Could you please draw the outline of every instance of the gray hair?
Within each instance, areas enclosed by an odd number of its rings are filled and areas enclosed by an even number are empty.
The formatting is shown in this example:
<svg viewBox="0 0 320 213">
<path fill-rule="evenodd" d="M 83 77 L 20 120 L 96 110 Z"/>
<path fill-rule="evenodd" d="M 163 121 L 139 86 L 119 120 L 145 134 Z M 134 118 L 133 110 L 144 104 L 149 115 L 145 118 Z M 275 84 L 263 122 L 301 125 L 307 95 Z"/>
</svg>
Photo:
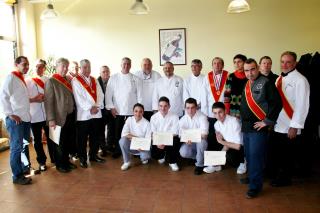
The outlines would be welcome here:
<svg viewBox="0 0 320 213">
<path fill-rule="evenodd" d="M 88 59 L 84 59 L 80 61 L 80 65 L 81 67 L 86 64 L 89 64 L 90 66 L 90 61 Z"/>
<path fill-rule="evenodd" d="M 56 60 L 56 66 L 60 65 L 61 64 L 69 64 L 69 60 L 65 58 L 62 57 Z"/>
</svg>

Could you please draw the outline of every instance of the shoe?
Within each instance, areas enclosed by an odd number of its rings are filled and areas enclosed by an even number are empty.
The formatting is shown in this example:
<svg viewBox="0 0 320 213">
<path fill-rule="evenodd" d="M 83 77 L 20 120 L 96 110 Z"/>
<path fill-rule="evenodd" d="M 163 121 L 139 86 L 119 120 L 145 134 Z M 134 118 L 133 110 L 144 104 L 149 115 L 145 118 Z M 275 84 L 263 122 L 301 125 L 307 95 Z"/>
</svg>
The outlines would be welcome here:
<svg viewBox="0 0 320 213">
<path fill-rule="evenodd" d="M 80 162 L 80 167 L 84 168 L 88 168 L 88 166 L 87 162 Z"/>
<path fill-rule="evenodd" d="M 107 151 L 105 150 L 103 150 L 100 156 L 102 157 L 106 157 L 107 155 Z"/>
<path fill-rule="evenodd" d="M 44 164 L 45 165 L 41 165 L 40 164 L 39 169 L 41 172 L 43 171 L 46 171 L 47 170 L 47 166 Z"/>
<path fill-rule="evenodd" d="M 114 158 L 115 159 L 120 157 L 121 155 L 121 153 L 116 152 L 112 154 L 112 158 Z"/>
<path fill-rule="evenodd" d="M 292 181 L 290 179 L 284 180 L 286 179 L 274 179 L 276 180 L 272 180 L 270 184 L 272 187 L 283 187 L 292 185 Z"/>
<path fill-rule="evenodd" d="M 90 158 L 89 161 L 94 162 L 101 163 L 105 163 L 105 159 L 101 158 L 97 156 Z"/>
<path fill-rule="evenodd" d="M 260 190 L 251 189 L 247 191 L 249 192 L 246 193 L 246 198 L 251 199 L 257 197 L 260 192 Z"/>
<path fill-rule="evenodd" d="M 56 170 L 62 173 L 67 173 L 71 171 L 71 169 L 62 167 L 56 167 Z"/>
<path fill-rule="evenodd" d="M 129 169 L 131 165 L 131 164 L 130 160 L 129 162 L 123 163 L 122 167 L 121 165 L 121 170 L 124 171 Z"/>
<path fill-rule="evenodd" d="M 241 184 L 249 184 L 249 178 L 247 177 L 245 178 L 241 178 L 240 181 Z"/>
<path fill-rule="evenodd" d="M 178 167 L 177 163 L 171 163 L 173 164 L 169 164 L 169 166 L 171 169 L 171 170 L 175 172 L 175 171 L 179 171 L 179 167 Z"/>
<path fill-rule="evenodd" d="M 141 161 L 143 165 L 149 164 L 147 163 L 150 161 L 147 160 L 143 160 Z"/>
<path fill-rule="evenodd" d="M 247 172 L 246 163 L 240 163 L 239 167 L 237 169 L 237 174 L 245 174 Z"/>
<path fill-rule="evenodd" d="M 25 170 L 23 174 L 26 175 L 36 175 L 41 174 L 40 168 L 39 170 L 34 169 L 31 167 L 32 168 L 27 168 L 29 169 Z"/>
<path fill-rule="evenodd" d="M 159 159 L 158 162 L 160 164 L 164 164 L 165 162 L 165 158 L 161 158 L 163 159 Z"/>
<path fill-rule="evenodd" d="M 222 170 L 221 166 L 207 166 L 209 167 L 205 167 L 203 170 L 205 173 L 210 174 L 214 172 L 217 172 Z"/>
<path fill-rule="evenodd" d="M 20 176 L 22 177 L 15 179 L 17 180 L 13 180 L 14 185 L 15 184 L 22 185 L 26 185 L 31 184 L 32 180 L 31 178 L 26 178 L 28 177 Z"/>
<path fill-rule="evenodd" d="M 203 169 L 205 168 L 196 166 L 194 170 L 194 174 L 197 175 L 201 175 L 203 173 Z"/>
<path fill-rule="evenodd" d="M 76 165 L 70 162 L 68 163 L 68 167 L 72 170 L 76 169 L 78 167 Z"/>
</svg>

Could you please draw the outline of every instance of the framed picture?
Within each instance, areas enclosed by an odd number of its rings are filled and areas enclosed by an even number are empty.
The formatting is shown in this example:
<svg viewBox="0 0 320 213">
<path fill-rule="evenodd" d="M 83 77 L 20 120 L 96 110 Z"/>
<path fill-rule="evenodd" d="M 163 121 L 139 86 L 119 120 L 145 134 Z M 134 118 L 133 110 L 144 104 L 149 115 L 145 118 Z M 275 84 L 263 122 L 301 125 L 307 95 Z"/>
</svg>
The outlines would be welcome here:
<svg viewBox="0 0 320 213">
<path fill-rule="evenodd" d="M 186 65 L 186 28 L 175 28 L 171 29 L 159 29 L 159 42 L 160 62 L 161 67 L 165 62 L 169 61 L 173 63 L 175 65 Z"/>
</svg>

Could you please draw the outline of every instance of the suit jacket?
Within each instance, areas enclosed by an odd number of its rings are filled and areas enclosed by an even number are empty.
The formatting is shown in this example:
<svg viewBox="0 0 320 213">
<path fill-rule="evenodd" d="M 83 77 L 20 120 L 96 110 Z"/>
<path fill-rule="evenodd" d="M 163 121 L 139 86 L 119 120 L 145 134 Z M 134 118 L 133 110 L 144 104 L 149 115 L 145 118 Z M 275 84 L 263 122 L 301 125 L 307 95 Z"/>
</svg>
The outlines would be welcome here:
<svg viewBox="0 0 320 213">
<path fill-rule="evenodd" d="M 72 113 L 75 109 L 75 105 L 73 95 L 71 91 L 70 91 L 63 85 L 59 82 L 53 78 L 51 78 L 46 82 L 44 91 L 45 97 L 45 102 L 44 100 L 45 108 L 46 112 L 47 122 L 55 120 L 56 124 L 62 127 L 65 123 L 67 115 Z"/>
</svg>

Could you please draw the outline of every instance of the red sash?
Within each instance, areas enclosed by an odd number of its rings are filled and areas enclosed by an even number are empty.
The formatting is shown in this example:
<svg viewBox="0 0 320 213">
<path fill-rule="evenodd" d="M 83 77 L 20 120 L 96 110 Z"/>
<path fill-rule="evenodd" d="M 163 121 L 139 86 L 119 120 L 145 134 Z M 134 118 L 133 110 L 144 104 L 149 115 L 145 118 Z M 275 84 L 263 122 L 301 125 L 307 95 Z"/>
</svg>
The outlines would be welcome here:
<svg viewBox="0 0 320 213">
<path fill-rule="evenodd" d="M 248 80 L 245 87 L 245 95 L 247 103 L 250 109 L 255 115 L 258 119 L 262 121 L 263 120 L 266 118 L 266 114 L 255 101 L 252 95 L 251 88 L 251 84 L 250 80 Z"/>
<path fill-rule="evenodd" d="M 64 86 L 72 93 L 72 87 L 70 83 L 71 82 L 69 82 L 64 78 L 60 75 L 56 73 L 57 74 L 53 74 L 52 77 L 53 78 L 63 85 Z"/>
<path fill-rule="evenodd" d="M 97 99 L 97 95 L 96 82 L 94 78 L 90 76 L 91 84 L 93 86 L 88 85 L 86 81 L 80 76 L 79 75 L 75 77 L 85 89 L 91 96 L 96 103 Z"/>
<path fill-rule="evenodd" d="M 239 79 L 245 79 L 246 77 L 244 71 L 242 71 L 236 70 L 234 73 L 235 77 L 237 77 Z"/>
<path fill-rule="evenodd" d="M 228 74 L 228 72 L 224 70 L 222 73 L 221 81 L 220 84 L 220 88 L 217 89 L 214 82 L 214 76 L 213 71 L 209 73 L 208 74 L 208 78 L 210 85 L 211 91 L 215 102 L 218 102 L 224 87 L 227 80 Z"/>
<path fill-rule="evenodd" d="M 31 79 L 39 86 L 40 86 L 43 90 L 45 85 L 44 82 L 42 80 L 42 79 L 36 77 Z"/>
<path fill-rule="evenodd" d="M 17 71 L 12 71 L 12 74 L 19 78 L 23 83 L 26 87 L 26 81 L 25 83 L 24 77 L 22 73 Z"/>
<path fill-rule="evenodd" d="M 293 110 L 293 109 L 285 95 L 282 89 L 282 78 L 284 77 L 280 76 L 277 80 L 276 85 L 278 91 L 281 97 L 282 102 L 284 111 L 285 111 L 289 118 L 292 119 L 294 111 Z"/>
</svg>

